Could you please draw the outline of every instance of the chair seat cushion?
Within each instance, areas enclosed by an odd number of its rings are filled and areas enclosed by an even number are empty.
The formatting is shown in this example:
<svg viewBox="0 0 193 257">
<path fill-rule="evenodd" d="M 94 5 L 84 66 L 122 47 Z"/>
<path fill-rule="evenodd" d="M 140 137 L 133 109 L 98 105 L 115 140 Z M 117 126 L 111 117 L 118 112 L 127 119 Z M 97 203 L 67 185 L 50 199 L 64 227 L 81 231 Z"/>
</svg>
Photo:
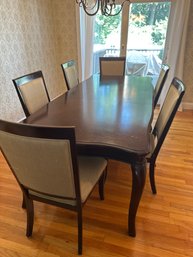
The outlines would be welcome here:
<svg viewBox="0 0 193 257">
<path fill-rule="evenodd" d="M 79 168 L 80 182 L 81 194 L 82 202 L 84 202 L 92 190 L 94 185 L 96 184 L 106 167 L 107 165 L 107 160 L 103 159 L 105 158 L 95 157 L 89 157 L 79 156 L 78 158 Z"/>
<path fill-rule="evenodd" d="M 100 177 L 105 169 L 107 165 L 107 160 L 103 158 L 98 157 L 82 156 L 78 156 L 79 172 L 80 185 L 81 197 L 82 203 L 84 203 L 89 195 L 92 191 L 93 188 L 98 181 Z M 29 190 L 30 195 L 32 195 L 56 202 L 61 203 L 65 203 L 73 206 L 77 205 L 75 200 L 69 200 L 48 196 Z"/>
</svg>

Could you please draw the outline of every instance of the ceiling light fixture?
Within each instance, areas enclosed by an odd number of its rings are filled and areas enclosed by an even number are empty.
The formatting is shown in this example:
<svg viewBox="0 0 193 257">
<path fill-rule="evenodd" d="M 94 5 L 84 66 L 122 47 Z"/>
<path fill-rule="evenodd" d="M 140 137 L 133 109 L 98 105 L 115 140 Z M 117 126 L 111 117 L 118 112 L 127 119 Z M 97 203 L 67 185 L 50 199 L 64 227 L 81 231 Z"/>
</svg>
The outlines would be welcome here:
<svg viewBox="0 0 193 257">
<path fill-rule="evenodd" d="M 100 9 L 102 15 L 109 16 L 113 16 L 117 15 L 122 11 L 123 7 L 123 6 L 126 2 L 130 3 L 130 0 L 125 0 L 121 3 L 123 4 L 116 4 L 116 0 L 76 0 L 76 3 L 79 4 L 80 7 L 82 7 L 87 15 L 92 16 L 96 15 Z"/>
</svg>

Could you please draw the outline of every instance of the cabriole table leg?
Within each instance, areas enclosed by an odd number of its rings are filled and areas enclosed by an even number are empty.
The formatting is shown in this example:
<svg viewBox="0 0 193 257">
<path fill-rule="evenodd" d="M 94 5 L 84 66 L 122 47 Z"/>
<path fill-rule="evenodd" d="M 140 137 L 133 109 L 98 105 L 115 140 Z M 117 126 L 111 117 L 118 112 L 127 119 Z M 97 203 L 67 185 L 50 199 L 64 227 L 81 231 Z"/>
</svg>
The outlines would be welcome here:
<svg viewBox="0 0 193 257">
<path fill-rule="evenodd" d="M 136 215 L 141 197 L 142 195 L 145 183 L 146 175 L 146 159 L 144 158 L 141 159 L 143 160 L 138 160 L 131 164 L 132 172 L 132 188 L 130 204 L 128 218 L 128 232 L 130 236 L 134 237 L 136 236 L 136 232 L 135 223 Z"/>
</svg>

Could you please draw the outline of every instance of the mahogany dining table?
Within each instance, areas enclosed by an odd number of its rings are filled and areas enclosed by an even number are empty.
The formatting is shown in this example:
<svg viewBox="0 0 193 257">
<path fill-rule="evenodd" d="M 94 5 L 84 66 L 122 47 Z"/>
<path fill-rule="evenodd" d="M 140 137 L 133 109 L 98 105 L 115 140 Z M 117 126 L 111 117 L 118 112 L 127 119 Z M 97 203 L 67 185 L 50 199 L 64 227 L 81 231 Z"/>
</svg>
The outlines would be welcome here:
<svg viewBox="0 0 193 257">
<path fill-rule="evenodd" d="M 150 140 L 149 133 L 153 116 L 153 92 L 154 90 L 151 77 L 128 76 L 122 77 L 110 77 L 100 78 L 100 74 L 96 74 L 72 89 L 61 95 L 27 118 L 23 122 L 29 124 L 35 124 L 53 126 L 75 126 L 76 139 L 77 143 L 77 149 L 79 154 L 99 156 L 124 162 L 131 165 L 132 175 L 132 187 L 130 203 L 128 214 L 128 231 L 129 235 L 134 237 L 136 235 L 135 222 L 137 211 L 144 187 L 146 175 L 146 157 L 150 150 Z"/>
</svg>

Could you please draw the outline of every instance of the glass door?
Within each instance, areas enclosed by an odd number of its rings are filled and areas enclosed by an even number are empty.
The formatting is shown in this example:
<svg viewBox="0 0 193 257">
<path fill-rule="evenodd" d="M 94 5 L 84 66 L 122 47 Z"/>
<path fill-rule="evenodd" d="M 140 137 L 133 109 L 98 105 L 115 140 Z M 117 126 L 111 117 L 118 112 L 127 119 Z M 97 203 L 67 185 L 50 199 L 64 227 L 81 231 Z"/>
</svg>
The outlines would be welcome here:
<svg viewBox="0 0 193 257">
<path fill-rule="evenodd" d="M 133 0 L 131 5 L 125 4 L 121 13 L 117 16 L 107 17 L 103 16 L 99 13 L 96 15 L 94 25 L 94 34 L 93 57 L 93 73 L 99 72 L 99 56 L 126 56 L 127 59 L 126 64 L 126 74 L 144 76 L 149 75 L 157 77 L 159 73 L 164 54 L 164 50 L 167 31 L 167 28 L 170 11 L 171 1 L 156 0 L 156 1 L 145 0 L 141 1 L 137 0 Z"/>
<path fill-rule="evenodd" d="M 128 27 L 127 49 L 126 54 L 127 58 L 126 73 L 130 75 L 134 75 L 145 76 L 149 75 L 153 76 L 157 76 L 159 75 L 164 53 L 165 43 L 169 18 L 171 2 L 159 2 L 151 1 L 153 2 L 141 3 L 132 3 L 130 7 Z"/>
<path fill-rule="evenodd" d="M 121 13 L 115 16 L 107 17 L 103 15 L 102 16 L 100 12 L 95 16 L 94 29 L 94 39 L 93 50 L 93 73 L 98 73 L 99 71 L 99 57 L 108 56 L 120 56 L 120 52 L 121 32 L 121 24 L 122 18 Z"/>
</svg>

